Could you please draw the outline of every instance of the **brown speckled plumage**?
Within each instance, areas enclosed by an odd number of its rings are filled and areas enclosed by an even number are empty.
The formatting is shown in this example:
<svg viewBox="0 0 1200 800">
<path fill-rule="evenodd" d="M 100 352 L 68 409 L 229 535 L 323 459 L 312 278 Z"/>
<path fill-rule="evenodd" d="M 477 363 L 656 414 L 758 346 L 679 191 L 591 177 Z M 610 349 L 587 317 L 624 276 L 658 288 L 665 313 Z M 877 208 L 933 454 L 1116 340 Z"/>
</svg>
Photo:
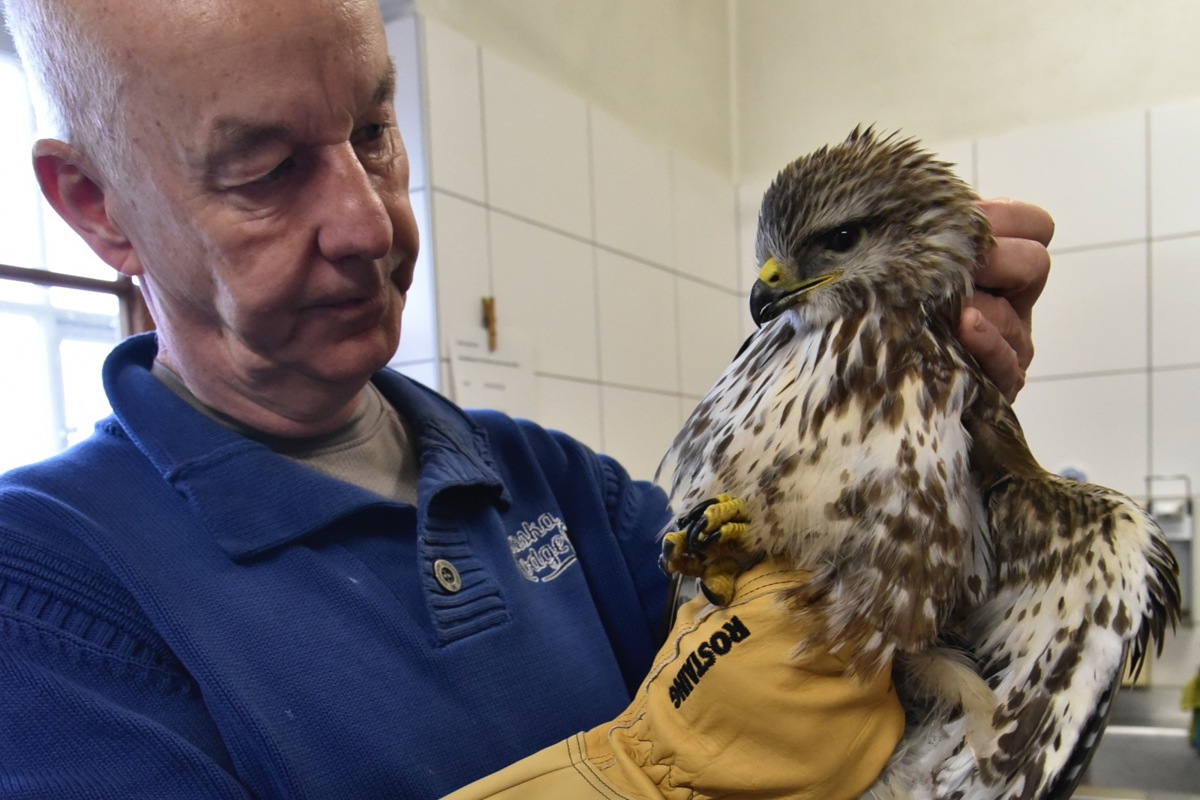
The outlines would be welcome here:
<svg viewBox="0 0 1200 800">
<path fill-rule="evenodd" d="M 817 577 L 791 604 L 815 634 L 797 643 L 846 653 L 852 673 L 869 675 L 894 667 L 910 730 L 869 798 L 1047 798 L 1068 796 L 1094 746 L 1130 647 L 1137 664 L 1180 613 L 1176 566 L 1157 526 L 1133 501 L 1109 489 L 1065 480 L 1044 471 L 1030 454 L 1013 411 L 954 336 L 976 263 L 992 239 L 971 189 L 915 142 L 864 130 L 786 166 L 763 196 L 756 255 L 763 270 L 752 302 L 762 325 L 700 403 L 677 437 L 659 473 L 678 509 L 723 492 L 743 498 L 753 519 L 739 546 L 787 557 Z"/>
</svg>

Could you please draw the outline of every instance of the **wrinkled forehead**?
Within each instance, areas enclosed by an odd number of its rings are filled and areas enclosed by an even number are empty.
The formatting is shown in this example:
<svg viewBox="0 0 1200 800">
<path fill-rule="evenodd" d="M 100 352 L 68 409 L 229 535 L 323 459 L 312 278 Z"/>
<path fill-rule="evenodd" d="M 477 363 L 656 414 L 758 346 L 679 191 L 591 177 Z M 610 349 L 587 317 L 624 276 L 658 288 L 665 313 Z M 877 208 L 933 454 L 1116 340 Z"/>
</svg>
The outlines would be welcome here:
<svg viewBox="0 0 1200 800">
<path fill-rule="evenodd" d="M 86 20 L 87 27 L 100 33 L 117 52 L 133 57 L 167 48 L 191 48 L 235 44 L 248 40 L 266 40 L 291 28 L 329 29 L 338 27 L 346 36 L 363 35 L 382 26 L 378 5 L 372 0 L 71 0 L 72 10 Z"/>
<path fill-rule="evenodd" d="M 125 106 L 121 109 L 130 136 L 141 139 L 137 145 L 174 147 L 191 161 L 222 119 L 231 118 L 291 127 L 303 122 L 318 126 L 335 119 L 344 126 L 376 98 L 381 80 L 390 69 L 382 23 L 374 0 L 110 0 L 110 6 L 141 21 L 127 29 L 137 33 L 117 42 L 117 67 L 122 73 Z"/>
<path fill-rule="evenodd" d="M 181 99 L 197 88 L 210 97 L 256 82 L 268 91 L 278 72 L 308 62 L 319 73 L 325 60 L 349 64 L 357 59 L 365 70 L 380 69 L 386 58 L 386 44 L 377 4 L 371 0 L 82 0 L 98 12 L 97 26 L 128 89 L 135 94 L 144 89 L 178 93 Z"/>
</svg>

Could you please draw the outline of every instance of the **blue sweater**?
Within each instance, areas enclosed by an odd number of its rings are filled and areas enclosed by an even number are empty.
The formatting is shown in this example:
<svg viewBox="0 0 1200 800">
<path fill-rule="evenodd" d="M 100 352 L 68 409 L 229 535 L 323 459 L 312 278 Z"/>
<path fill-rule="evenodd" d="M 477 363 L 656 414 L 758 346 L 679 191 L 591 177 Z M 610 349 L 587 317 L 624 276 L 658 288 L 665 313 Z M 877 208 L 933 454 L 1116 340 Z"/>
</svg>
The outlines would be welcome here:
<svg viewBox="0 0 1200 800">
<path fill-rule="evenodd" d="M 664 495 L 568 437 L 493 413 L 467 413 L 398 374 L 382 371 L 373 381 L 411 424 L 420 462 L 418 507 L 395 503 L 298 465 L 196 413 L 149 373 L 157 342 L 150 334 L 121 343 L 106 362 L 103 381 L 114 411 L 87 441 L 50 460 L 0 476 L 0 798 L 430 798 L 447 792 L 623 710 L 655 652 L 666 580 L 657 572 L 655 534 L 669 520 Z M 462 587 L 452 592 L 439 583 L 433 564 L 443 559 L 457 570 Z"/>
</svg>

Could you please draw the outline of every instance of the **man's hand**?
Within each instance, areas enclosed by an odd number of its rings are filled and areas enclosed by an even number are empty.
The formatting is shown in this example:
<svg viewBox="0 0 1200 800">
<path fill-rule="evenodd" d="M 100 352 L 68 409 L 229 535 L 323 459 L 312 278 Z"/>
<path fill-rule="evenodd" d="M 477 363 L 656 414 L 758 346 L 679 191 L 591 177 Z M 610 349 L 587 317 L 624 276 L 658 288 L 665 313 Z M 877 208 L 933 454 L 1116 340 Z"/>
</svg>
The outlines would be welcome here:
<svg viewBox="0 0 1200 800">
<path fill-rule="evenodd" d="M 996 243 L 986 256 L 983 268 L 976 273 L 976 292 L 960 320 L 959 338 L 1011 403 L 1025 383 L 1025 374 L 1033 355 L 1031 324 L 1032 308 L 1044 288 L 1050 270 L 1050 258 L 1047 248 L 1054 232 L 1054 222 L 1048 213 L 1037 206 L 1009 199 L 980 201 L 979 206 L 991 222 Z"/>
<path fill-rule="evenodd" d="M 760 800 L 855 800 L 870 788 L 887 763 L 904 731 L 904 714 L 887 667 L 873 676 L 855 676 L 848 671 L 848 655 L 818 647 L 796 648 L 812 619 L 797 613 L 789 598 L 804 588 L 811 575 L 767 558 L 740 574 L 726 606 L 713 606 L 698 596 L 681 607 L 677 622 L 628 708 L 615 719 L 567 739 L 456 792 L 444 800 L 576 800 L 698 800 L 702 798 L 750 797 Z"/>
</svg>

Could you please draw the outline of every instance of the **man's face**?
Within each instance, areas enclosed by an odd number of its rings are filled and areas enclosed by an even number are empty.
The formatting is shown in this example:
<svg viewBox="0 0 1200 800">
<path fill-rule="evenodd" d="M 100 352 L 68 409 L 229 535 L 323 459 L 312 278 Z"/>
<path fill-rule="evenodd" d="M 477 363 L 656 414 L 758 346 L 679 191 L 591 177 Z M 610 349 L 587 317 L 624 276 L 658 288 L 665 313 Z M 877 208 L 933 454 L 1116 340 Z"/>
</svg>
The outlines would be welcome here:
<svg viewBox="0 0 1200 800">
<path fill-rule="evenodd" d="M 111 215 L 131 241 L 148 298 L 159 326 L 161 351 L 168 363 L 220 393 L 231 391 L 265 405 L 278 404 L 272 393 L 356 388 L 388 360 L 398 345 L 401 315 L 419 244 L 408 196 L 408 160 L 394 119 L 392 70 L 374 3 L 327 0 L 222 0 L 198 5 L 188 20 L 146 20 L 146 28 L 132 44 L 127 129 L 135 164 L 111 202 Z"/>
</svg>

